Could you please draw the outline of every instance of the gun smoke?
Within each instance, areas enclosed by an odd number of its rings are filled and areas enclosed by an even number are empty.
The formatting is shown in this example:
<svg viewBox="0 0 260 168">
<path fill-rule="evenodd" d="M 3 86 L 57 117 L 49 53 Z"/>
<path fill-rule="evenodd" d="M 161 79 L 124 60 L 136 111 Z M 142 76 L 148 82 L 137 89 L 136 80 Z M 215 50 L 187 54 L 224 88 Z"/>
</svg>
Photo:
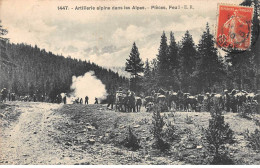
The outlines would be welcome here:
<svg viewBox="0 0 260 168">
<path fill-rule="evenodd" d="M 72 79 L 72 84 L 70 88 L 70 89 L 74 91 L 70 93 L 67 96 L 67 103 L 71 104 L 72 103 L 78 98 L 80 99 L 82 98 L 83 99 L 83 103 L 85 103 L 85 98 L 87 95 L 89 99 L 88 102 L 89 104 L 93 104 L 95 102 L 95 98 L 98 98 L 99 102 L 105 98 L 107 94 L 105 87 L 105 86 L 100 80 L 96 78 L 95 74 L 93 71 L 89 71 L 82 76 L 77 76 L 79 77 L 73 76 Z M 65 94 L 62 94 L 62 96 L 63 98 Z"/>
</svg>

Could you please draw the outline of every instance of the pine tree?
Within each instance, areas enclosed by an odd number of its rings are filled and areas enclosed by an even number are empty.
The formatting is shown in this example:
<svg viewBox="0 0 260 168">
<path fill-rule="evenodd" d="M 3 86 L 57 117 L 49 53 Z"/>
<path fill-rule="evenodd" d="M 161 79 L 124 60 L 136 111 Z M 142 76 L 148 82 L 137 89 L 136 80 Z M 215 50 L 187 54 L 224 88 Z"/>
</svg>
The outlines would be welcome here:
<svg viewBox="0 0 260 168">
<path fill-rule="evenodd" d="M 139 89 L 137 87 L 138 78 L 139 80 L 140 78 L 140 72 L 141 74 L 144 70 L 143 65 L 144 65 L 140 57 L 140 55 L 137 47 L 134 41 L 132 49 L 129 56 L 129 59 L 125 59 L 127 60 L 125 70 L 126 71 L 131 73 L 131 80 L 130 89 L 136 92 L 137 91 L 138 93 Z"/>
<path fill-rule="evenodd" d="M 170 42 L 168 55 L 170 67 L 169 68 L 170 73 L 171 71 L 170 81 L 171 85 L 175 90 L 179 89 L 179 84 L 180 86 L 179 79 L 179 70 L 180 64 L 178 52 L 178 47 L 176 42 L 175 41 L 174 35 L 173 32 L 170 32 Z"/>
<path fill-rule="evenodd" d="M 182 90 L 184 90 L 186 92 L 190 92 L 194 89 L 191 88 L 194 86 L 194 82 L 193 78 L 192 73 L 194 73 L 196 65 L 196 51 L 193 39 L 188 30 L 186 32 L 181 42 L 181 47 L 179 53 L 180 58 L 181 62 L 181 68 L 182 66 L 181 73 L 181 78 Z"/>
<path fill-rule="evenodd" d="M 0 79 L 3 81 L 0 84 L 0 89 L 8 86 L 9 85 L 8 80 L 10 74 L 9 72 L 13 65 L 10 61 L 8 56 L 6 52 L 6 47 L 8 40 L 8 39 L 4 37 L 8 32 L 1 24 L 1 19 L 0 21 L 0 68 L 1 74 L 0 72 Z M 1 73 L 4 72 L 4 71 L 7 73 Z"/>
<path fill-rule="evenodd" d="M 143 88 L 145 92 L 146 95 L 150 93 L 153 86 L 152 79 L 152 72 L 148 58 L 145 62 L 143 81 Z"/>
<path fill-rule="evenodd" d="M 158 62 L 158 83 L 159 87 L 168 88 L 170 84 L 170 78 L 169 80 L 170 74 L 170 70 L 169 72 L 170 67 L 168 51 L 167 38 L 165 34 L 165 32 L 164 31 L 161 37 L 161 40 L 159 50 L 159 52 L 157 56 Z"/>
<path fill-rule="evenodd" d="M 251 45 L 250 49 L 244 52 L 238 53 L 228 53 L 226 57 L 227 58 L 227 62 L 230 63 L 229 69 L 231 70 L 230 76 L 234 77 L 233 78 L 233 87 L 240 89 L 242 89 L 254 91 L 259 90 L 260 77 L 260 73 L 259 69 L 260 65 L 260 56 L 259 58 L 260 51 L 259 47 L 260 41 L 258 38 L 259 34 L 259 1 L 257 0 L 244 0 L 241 4 L 241 5 L 254 7 L 254 14 L 252 22 Z"/>
<path fill-rule="evenodd" d="M 252 57 L 252 60 L 253 62 L 251 66 L 251 77 L 250 81 L 251 81 L 253 86 L 255 90 L 260 90 L 260 59 L 259 54 L 260 56 L 260 50 L 259 46 L 260 44 L 259 35 L 260 19 L 259 21 L 260 13 L 260 6 L 259 0 L 245 0 L 240 4 L 244 6 L 249 6 L 254 8 L 254 13 L 252 23 L 252 31 L 251 36 L 252 34 L 251 43 L 251 49 L 250 51 L 246 51 L 245 54 L 246 57 Z"/>
<path fill-rule="evenodd" d="M 206 29 L 202 35 L 198 45 L 198 58 L 199 56 L 198 65 L 198 83 L 201 89 L 205 90 L 205 91 L 210 89 L 216 82 L 220 82 L 222 74 L 223 74 L 224 70 L 222 64 L 219 59 L 218 56 L 217 50 L 214 46 L 214 43 L 213 36 L 211 35 L 208 23 L 207 22 Z M 201 91 L 203 90 L 198 90 Z"/>
</svg>

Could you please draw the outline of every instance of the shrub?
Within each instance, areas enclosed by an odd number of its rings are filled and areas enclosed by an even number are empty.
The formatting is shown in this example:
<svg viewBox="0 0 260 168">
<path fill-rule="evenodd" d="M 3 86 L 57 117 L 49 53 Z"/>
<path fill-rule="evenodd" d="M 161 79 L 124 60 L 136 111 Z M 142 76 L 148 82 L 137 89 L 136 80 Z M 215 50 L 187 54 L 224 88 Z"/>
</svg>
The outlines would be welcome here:
<svg viewBox="0 0 260 168">
<path fill-rule="evenodd" d="M 137 150 L 141 147 L 140 145 L 140 141 L 137 137 L 133 132 L 132 128 L 129 126 L 128 130 L 128 134 L 125 140 L 122 142 L 124 146 L 131 149 L 135 151 L 136 150 Z"/>
<path fill-rule="evenodd" d="M 252 148 L 256 150 L 260 150 L 260 131 L 259 129 L 255 129 L 255 130 L 254 132 L 250 134 L 248 130 L 246 132 L 246 138 L 249 142 L 249 144 Z"/>
<path fill-rule="evenodd" d="M 193 124 L 193 122 L 192 117 L 187 115 L 185 119 L 185 123 L 188 124 Z"/>
<path fill-rule="evenodd" d="M 154 145 L 155 147 L 156 148 L 162 150 L 160 151 L 164 151 L 169 148 L 169 144 L 165 142 L 164 143 L 163 136 L 163 128 L 165 124 L 165 123 L 162 116 L 161 117 L 160 112 L 158 107 L 157 105 L 154 109 L 153 114 L 153 118 L 151 132 L 153 134 L 155 141 Z"/>
<path fill-rule="evenodd" d="M 174 125 L 170 122 L 169 121 L 166 125 L 166 128 L 163 134 L 164 134 L 164 136 L 167 140 L 168 141 L 172 141 L 176 140 L 180 138 L 178 134 L 177 135 L 177 130 L 175 126 L 176 125 Z"/>
<path fill-rule="evenodd" d="M 240 111 L 240 116 L 244 118 L 249 118 L 249 115 L 253 114 L 254 112 L 255 114 L 256 109 L 254 105 L 250 103 L 243 103 Z"/>
<path fill-rule="evenodd" d="M 114 121 L 113 125 L 115 129 L 118 128 L 120 117 L 117 117 Z"/>
<path fill-rule="evenodd" d="M 222 163 L 221 158 L 222 158 L 219 154 L 219 150 L 224 144 L 233 142 L 233 136 L 234 132 L 230 129 L 229 124 L 225 123 L 224 121 L 224 117 L 222 114 L 222 112 L 217 104 L 214 104 L 211 108 L 211 112 L 210 110 L 211 115 L 211 119 L 209 119 L 209 128 L 205 130 L 206 136 L 206 138 L 209 144 L 213 146 L 215 151 L 214 152 L 214 159 L 212 163 L 216 164 L 216 160 L 217 160 Z"/>
</svg>

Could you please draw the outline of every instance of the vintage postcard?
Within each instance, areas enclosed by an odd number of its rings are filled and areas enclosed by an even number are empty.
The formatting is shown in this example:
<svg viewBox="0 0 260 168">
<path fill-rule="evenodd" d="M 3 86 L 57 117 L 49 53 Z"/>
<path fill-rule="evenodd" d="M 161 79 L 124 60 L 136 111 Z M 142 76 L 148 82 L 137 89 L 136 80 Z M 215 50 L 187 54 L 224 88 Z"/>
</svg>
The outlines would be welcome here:
<svg viewBox="0 0 260 168">
<path fill-rule="evenodd" d="M 0 0 L 0 165 L 260 165 L 260 79 L 259 0 L 119 0 Z"/>
</svg>

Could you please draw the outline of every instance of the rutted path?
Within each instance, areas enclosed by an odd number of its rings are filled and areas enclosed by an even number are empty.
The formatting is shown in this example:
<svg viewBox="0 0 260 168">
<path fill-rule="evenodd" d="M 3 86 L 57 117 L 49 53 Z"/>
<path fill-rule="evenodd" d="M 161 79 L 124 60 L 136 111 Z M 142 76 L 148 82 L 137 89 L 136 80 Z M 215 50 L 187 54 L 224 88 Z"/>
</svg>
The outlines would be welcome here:
<svg viewBox="0 0 260 168">
<path fill-rule="evenodd" d="M 16 105 L 15 110 L 20 110 L 21 114 L 17 121 L 7 128 L 1 129 L 0 148 L 1 149 L 0 156 L 0 164 L 57 164 L 57 159 L 59 159 L 58 153 L 61 152 L 57 147 L 50 136 L 47 136 L 49 132 L 53 131 L 51 123 L 53 120 L 57 119 L 58 116 L 53 115 L 53 110 L 61 107 L 61 105 L 56 104 L 42 103 L 38 103 L 10 102 L 11 105 Z"/>
</svg>

